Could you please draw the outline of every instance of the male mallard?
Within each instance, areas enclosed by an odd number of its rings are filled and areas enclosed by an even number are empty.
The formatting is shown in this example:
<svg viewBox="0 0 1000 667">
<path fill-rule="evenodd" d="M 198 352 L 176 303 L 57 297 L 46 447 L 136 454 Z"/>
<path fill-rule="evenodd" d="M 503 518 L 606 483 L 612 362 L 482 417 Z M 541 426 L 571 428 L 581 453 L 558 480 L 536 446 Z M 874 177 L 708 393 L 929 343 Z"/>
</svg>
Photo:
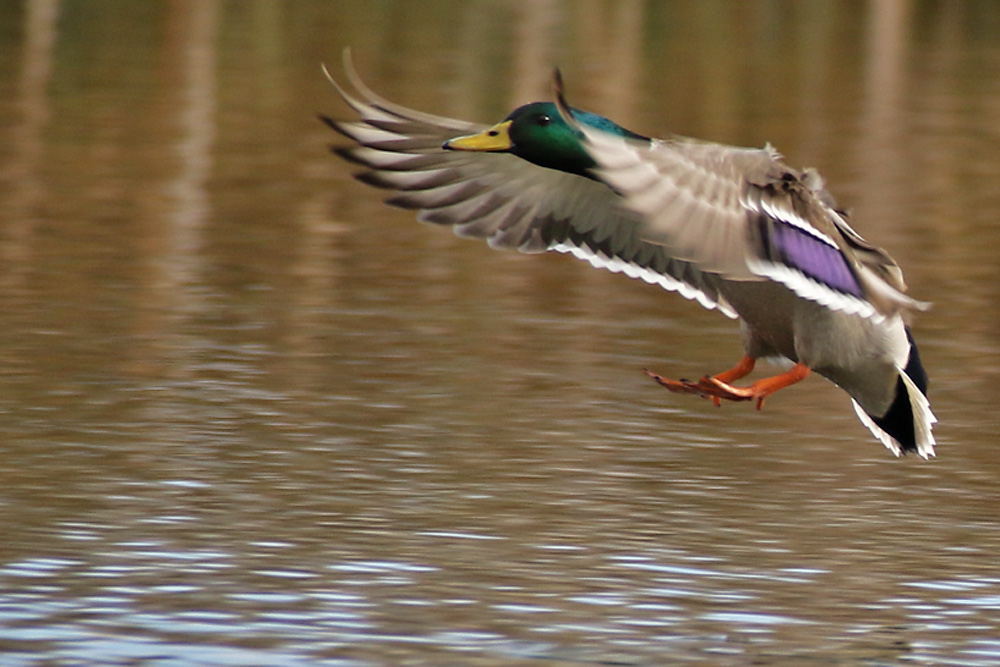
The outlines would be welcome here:
<svg viewBox="0 0 1000 667">
<path fill-rule="evenodd" d="M 559 92 L 558 103 L 538 102 L 522 106 L 492 127 L 422 113 L 387 101 L 364 86 L 345 57 L 345 70 L 358 96 L 351 95 L 326 74 L 346 102 L 362 117 L 358 122 L 322 120 L 358 145 L 333 148 L 338 155 L 367 168 L 356 176 L 364 182 L 395 191 L 387 203 L 419 211 L 419 220 L 452 226 L 459 236 L 485 238 L 493 248 L 514 248 L 524 252 L 558 251 L 570 253 L 600 267 L 658 284 L 740 321 L 746 355 L 730 370 L 692 382 L 647 373 L 670 391 L 700 395 L 716 402 L 754 400 L 759 410 L 767 396 L 816 372 L 848 391 L 859 419 L 896 455 L 911 450 L 926 458 L 934 454 L 933 417 L 926 396 L 927 377 L 903 314 L 924 305 L 906 296 L 901 271 L 891 257 L 853 231 L 814 171 L 791 169 L 773 148 L 745 149 L 681 138 L 657 141 L 632 132 L 603 117 L 568 107 Z M 743 387 L 730 384 L 752 372 L 757 358 L 783 356 L 794 363 L 790 370 Z"/>
</svg>

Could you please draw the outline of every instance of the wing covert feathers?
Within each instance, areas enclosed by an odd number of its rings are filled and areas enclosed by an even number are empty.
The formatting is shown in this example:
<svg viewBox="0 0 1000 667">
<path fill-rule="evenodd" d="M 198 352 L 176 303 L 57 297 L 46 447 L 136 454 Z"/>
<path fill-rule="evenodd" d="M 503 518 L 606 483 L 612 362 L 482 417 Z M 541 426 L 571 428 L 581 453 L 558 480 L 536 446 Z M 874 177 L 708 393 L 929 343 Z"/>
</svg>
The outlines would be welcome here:
<svg viewBox="0 0 1000 667">
<path fill-rule="evenodd" d="M 814 170 L 792 170 L 769 144 L 761 149 L 740 148 L 681 138 L 642 143 L 607 134 L 576 122 L 556 79 L 556 95 L 561 114 L 584 134 L 586 148 L 598 165 L 596 173 L 642 218 L 641 239 L 666 248 L 671 256 L 729 280 L 745 281 L 768 279 L 784 284 L 799 296 L 833 309 L 879 320 L 907 311 L 928 306 L 905 295 L 900 268 L 885 251 L 868 243 L 850 227 Z"/>
</svg>

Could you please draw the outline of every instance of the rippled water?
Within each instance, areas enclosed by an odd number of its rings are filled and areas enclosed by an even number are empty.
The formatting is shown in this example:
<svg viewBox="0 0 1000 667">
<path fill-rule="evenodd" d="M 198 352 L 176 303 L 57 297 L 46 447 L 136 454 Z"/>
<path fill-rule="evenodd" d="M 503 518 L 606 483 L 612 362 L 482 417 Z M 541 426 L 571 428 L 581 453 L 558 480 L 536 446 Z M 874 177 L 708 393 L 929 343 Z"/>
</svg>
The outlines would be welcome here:
<svg viewBox="0 0 1000 667">
<path fill-rule="evenodd" d="M 188 2 L 104 3 L 39 0 L 0 7 L 0 665 L 656 665 L 685 662 L 719 665 L 993 665 L 1000 661 L 1000 458 L 996 457 L 1000 240 L 1000 7 L 992 3 L 826 2 Z M 490 122 L 517 104 L 546 94 L 550 65 L 561 64 L 573 100 L 650 134 L 681 133 L 752 146 L 772 141 L 795 165 L 818 165 L 867 238 L 892 250 L 917 297 L 936 302 L 915 324 L 940 422 L 937 460 L 895 459 L 858 424 L 843 393 L 816 377 L 771 399 L 763 412 L 671 395 L 650 384 L 641 367 L 689 377 L 729 366 L 741 350 L 733 324 L 676 296 L 561 256 L 525 257 L 491 251 L 390 209 L 325 149 L 334 138 L 314 114 L 348 115 L 318 71 L 349 44 L 368 83 L 393 99 L 429 111 Z"/>
</svg>

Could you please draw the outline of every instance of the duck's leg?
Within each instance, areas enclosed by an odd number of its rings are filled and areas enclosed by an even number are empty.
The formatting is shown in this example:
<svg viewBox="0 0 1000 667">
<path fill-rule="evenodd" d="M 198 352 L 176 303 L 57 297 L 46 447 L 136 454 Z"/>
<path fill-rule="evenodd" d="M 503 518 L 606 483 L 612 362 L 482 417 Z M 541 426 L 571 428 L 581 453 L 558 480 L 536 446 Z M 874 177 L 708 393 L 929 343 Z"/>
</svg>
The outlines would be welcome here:
<svg viewBox="0 0 1000 667">
<path fill-rule="evenodd" d="M 683 379 L 678 381 L 663 377 L 648 370 L 643 371 L 671 392 L 693 394 L 712 399 L 716 406 L 720 405 L 722 399 L 733 401 L 742 401 L 757 400 L 756 408 L 760 411 L 766 398 L 775 392 L 798 382 L 809 375 L 810 369 L 802 363 L 797 364 L 787 372 L 774 376 L 761 379 L 746 387 L 736 387 L 729 384 L 744 377 L 755 368 L 755 358 L 745 355 L 733 368 L 713 376 L 706 376 L 695 382 Z"/>
<path fill-rule="evenodd" d="M 695 394 L 707 398 L 712 398 L 716 406 L 720 405 L 719 389 L 715 382 L 719 382 L 723 386 L 728 386 L 732 382 L 744 377 L 755 368 L 755 358 L 745 355 L 733 368 L 711 377 L 706 376 L 697 382 L 693 382 L 685 379 L 675 380 L 661 376 L 646 369 L 642 371 L 662 386 L 675 393 Z M 733 400 L 747 400 L 745 399 L 729 399 Z"/>
<path fill-rule="evenodd" d="M 740 379 L 752 372 L 755 366 L 755 358 L 750 356 L 743 356 L 740 360 L 733 368 L 708 378 L 708 377 L 702 379 L 711 379 L 727 384 Z"/>
<path fill-rule="evenodd" d="M 746 355 L 745 354 L 734 367 L 728 370 L 710 377 L 706 376 L 699 381 L 698 386 L 703 388 L 703 395 L 711 398 L 715 406 L 719 407 L 721 404 L 720 396 L 715 392 L 720 383 L 725 386 L 729 386 L 731 382 L 741 379 L 754 370 L 756 358 Z"/>
<path fill-rule="evenodd" d="M 740 401 L 756 400 L 756 408 L 760 411 L 766 398 L 777 391 L 796 383 L 802 380 L 810 374 L 810 368 L 804 364 L 798 363 L 786 372 L 770 377 L 761 379 L 746 387 L 735 387 L 729 384 L 727 379 L 722 378 L 723 374 L 713 377 L 705 377 L 698 383 L 698 387 L 704 395 L 712 397 L 716 402 L 720 399 Z"/>
</svg>

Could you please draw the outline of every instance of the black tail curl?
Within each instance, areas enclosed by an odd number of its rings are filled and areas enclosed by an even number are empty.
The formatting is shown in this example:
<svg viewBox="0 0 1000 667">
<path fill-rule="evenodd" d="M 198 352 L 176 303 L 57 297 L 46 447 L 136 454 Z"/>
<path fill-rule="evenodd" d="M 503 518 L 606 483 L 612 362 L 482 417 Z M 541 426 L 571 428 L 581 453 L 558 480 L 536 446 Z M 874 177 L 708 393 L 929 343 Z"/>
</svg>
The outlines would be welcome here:
<svg viewBox="0 0 1000 667">
<path fill-rule="evenodd" d="M 916 440 L 913 411 L 907 388 L 903 380 L 899 378 L 897 382 L 895 398 L 886 413 L 881 416 L 869 415 L 876 424 L 898 442 L 904 453 L 912 451 L 918 451 Z M 921 362 L 918 350 L 911 333 L 910 328 L 906 327 L 906 335 L 910 345 L 909 359 L 904 370 L 916 386 L 926 395 L 928 384 L 928 376 Z"/>
</svg>

